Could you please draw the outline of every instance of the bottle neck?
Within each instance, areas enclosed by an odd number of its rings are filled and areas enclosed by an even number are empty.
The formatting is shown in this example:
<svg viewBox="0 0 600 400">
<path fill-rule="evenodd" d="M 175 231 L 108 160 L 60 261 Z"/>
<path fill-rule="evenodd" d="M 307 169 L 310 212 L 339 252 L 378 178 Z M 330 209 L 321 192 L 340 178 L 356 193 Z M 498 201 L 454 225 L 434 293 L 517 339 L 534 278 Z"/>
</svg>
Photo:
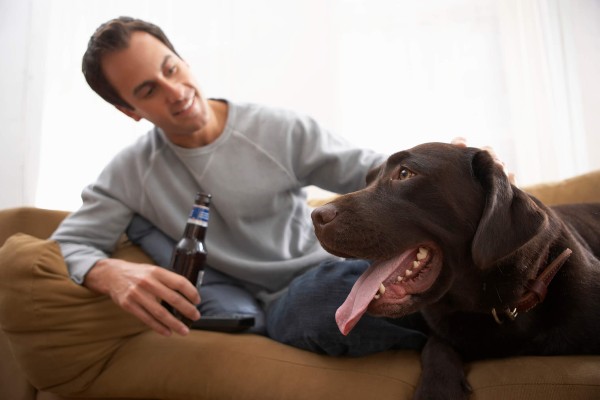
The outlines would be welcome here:
<svg viewBox="0 0 600 400">
<path fill-rule="evenodd" d="M 199 204 L 195 204 L 188 218 L 184 233 L 184 236 L 189 238 L 193 237 L 200 241 L 203 241 L 205 236 L 209 218 L 209 209 L 208 205 Z"/>
<path fill-rule="evenodd" d="M 204 241 L 205 236 L 206 232 L 206 227 L 195 223 L 193 222 L 188 222 L 185 227 L 184 236 L 190 238 L 194 238 L 198 240 L 199 241 Z"/>
</svg>

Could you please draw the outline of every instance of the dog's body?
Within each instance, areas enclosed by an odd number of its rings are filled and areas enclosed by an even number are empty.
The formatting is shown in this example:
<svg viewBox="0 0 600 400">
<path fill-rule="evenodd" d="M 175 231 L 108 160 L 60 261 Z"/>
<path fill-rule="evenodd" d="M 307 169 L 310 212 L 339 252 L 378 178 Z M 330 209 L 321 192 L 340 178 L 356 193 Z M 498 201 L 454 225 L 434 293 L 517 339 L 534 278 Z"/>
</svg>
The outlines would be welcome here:
<svg viewBox="0 0 600 400">
<path fill-rule="evenodd" d="M 335 316 L 341 329 L 346 335 L 364 312 L 387 317 L 400 317 L 420 310 L 432 331 L 422 354 L 423 374 L 415 395 L 416 399 L 465 399 L 469 392 L 461 360 L 519 355 L 600 354 L 600 203 L 548 207 L 510 184 L 502 170 L 486 151 L 431 142 L 391 156 L 385 164 L 369 174 L 367 188 L 341 197 L 313 211 L 315 231 L 323 247 L 338 256 L 374 260 L 373 265 L 359 280 Z"/>
</svg>

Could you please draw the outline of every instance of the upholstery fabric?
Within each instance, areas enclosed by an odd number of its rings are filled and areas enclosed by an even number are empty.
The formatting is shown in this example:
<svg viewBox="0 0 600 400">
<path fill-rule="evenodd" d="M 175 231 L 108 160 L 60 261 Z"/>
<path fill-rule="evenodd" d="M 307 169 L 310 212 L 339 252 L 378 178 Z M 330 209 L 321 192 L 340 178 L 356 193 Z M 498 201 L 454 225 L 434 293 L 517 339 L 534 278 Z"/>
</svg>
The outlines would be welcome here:
<svg viewBox="0 0 600 400">
<path fill-rule="evenodd" d="M 143 324 L 116 306 L 110 298 L 96 294 L 70 280 L 58 245 L 52 241 L 39 239 L 26 234 L 16 234 L 9 238 L 0 250 L 0 281 L 12 283 L 1 287 L 0 296 L 0 323 L 13 345 L 13 350 L 33 385 L 40 388 L 58 388 L 66 382 L 76 391 L 85 388 L 105 367 L 106 362 L 128 336 L 135 335 L 147 329 Z M 76 306 L 76 313 L 65 308 L 65 303 Z"/>
<path fill-rule="evenodd" d="M 71 281 L 56 243 L 46 239 L 68 213 L 61 211 L 24 207 L 0 211 L 0 371 L 0 400 L 62 400 L 83 398 L 144 399 L 191 399 L 224 400 L 228 399 L 287 400 L 410 399 L 420 374 L 419 353 L 409 351 L 389 351 L 359 358 L 323 356 L 289 347 L 257 335 L 192 331 L 189 336 L 165 338 L 153 332 L 114 304 L 108 297 L 93 293 Z M 531 400 L 576 399 L 600 399 L 600 355 L 589 356 L 525 357 L 477 361 L 467 365 L 466 373 L 473 390 L 472 400 L 527 399 Z M 600 201 L 600 170 L 562 181 L 524 188 L 547 204 Z M 124 238 L 114 256 L 136 262 L 151 262 L 148 257 Z"/>
</svg>

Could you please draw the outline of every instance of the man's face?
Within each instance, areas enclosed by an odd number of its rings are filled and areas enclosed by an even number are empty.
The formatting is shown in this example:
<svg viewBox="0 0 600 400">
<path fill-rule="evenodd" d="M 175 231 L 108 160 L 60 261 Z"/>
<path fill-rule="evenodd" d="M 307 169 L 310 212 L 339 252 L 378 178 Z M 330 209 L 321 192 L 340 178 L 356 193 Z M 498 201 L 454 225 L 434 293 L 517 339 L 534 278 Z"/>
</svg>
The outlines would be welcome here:
<svg viewBox="0 0 600 400">
<path fill-rule="evenodd" d="M 126 102 L 133 106 L 133 110 L 121 107 L 116 107 L 129 116 L 137 120 L 144 118 L 163 129 L 172 141 L 177 143 L 199 132 L 206 126 L 209 117 L 207 100 L 203 98 L 187 64 L 155 37 L 145 32 L 133 32 L 128 48 L 105 55 L 102 60 L 102 68 L 108 80 Z"/>
</svg>

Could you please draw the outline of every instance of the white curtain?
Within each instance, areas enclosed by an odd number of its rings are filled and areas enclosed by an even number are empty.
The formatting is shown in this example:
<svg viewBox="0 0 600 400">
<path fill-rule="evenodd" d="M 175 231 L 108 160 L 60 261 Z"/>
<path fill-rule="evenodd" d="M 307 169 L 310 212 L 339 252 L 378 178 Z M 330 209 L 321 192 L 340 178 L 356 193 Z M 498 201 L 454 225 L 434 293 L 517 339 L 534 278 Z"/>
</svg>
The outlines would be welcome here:
<svg viewBox="0 0 600 400">
<path fill-rule="evenodd" d="M 592 166 L 589 159 L 594 154 L 585 150 L 591 145 L 587 136 L 597 135 L 598 131 L 586 133 L 583 123 L 584 112 L 593 112 L 592 106 L 587 110 L 583 108 L 581 90 L 586 81 L 597 79 L 593 76 L 580 76 L 576 65 L 591 53 L 586 52 L 579 54 L 573 44 L 576 39 L 575 25 L 585 21 L 577 19 L 577 2 L 555 0 L 537 1 L 507 0 L 499 2 L 498 14 L 502 36 L 502 48 L 505 53 L 504 65 L 511 119 L 510 139 L 514 156 L 514 166 L 519 172 L 519 179 L 528 182 L 562 178 L 587 170 Z M 598 2 L 589 2 L 590 8 L 598 17 Z M 596 19 L 593 25 L 599 25 Z"/>
<path fill-rule="evenodd" d="M 493 145 L 521 184 L 555 180 L 600 168 L 599 145 L 600 115 L 597 111 L 600 89 L 600 2 L 596 0 L 240 0 L 176 0 L 167 2 L 154 0 L 29 0 L 22 2 L 1 2 L 1 11 L 21 18 L 2 17 L 2 45 L 19 55 L 12 64 L 1 64 L 2 87 L 12 87 L 10 97 L 3 93 L 0 120 L 7 129 L 0 133 L 0 178 L 9 195 L 0 200 L 0 207 L 30 204 L 47 208 L 77 209 L 81 189 L 95 177 L 116 152 L 150 128 L 149 123 L 134 123 L 105 103 L 88 88 L 80 72 L 80 61 L 91 32 L 103 21 L 119 15 L 131 15 L 160 24 L 192 68 L 206 95 L 284 107 L 310 114 L 326 126 L 356 144 L 389 153 L 428 141 L 449 141 L 456 136 L 466 136 L 470 145 Z M 19 96 L 19 107 L 14 106 L 14 95 Z"/>
</svg>

